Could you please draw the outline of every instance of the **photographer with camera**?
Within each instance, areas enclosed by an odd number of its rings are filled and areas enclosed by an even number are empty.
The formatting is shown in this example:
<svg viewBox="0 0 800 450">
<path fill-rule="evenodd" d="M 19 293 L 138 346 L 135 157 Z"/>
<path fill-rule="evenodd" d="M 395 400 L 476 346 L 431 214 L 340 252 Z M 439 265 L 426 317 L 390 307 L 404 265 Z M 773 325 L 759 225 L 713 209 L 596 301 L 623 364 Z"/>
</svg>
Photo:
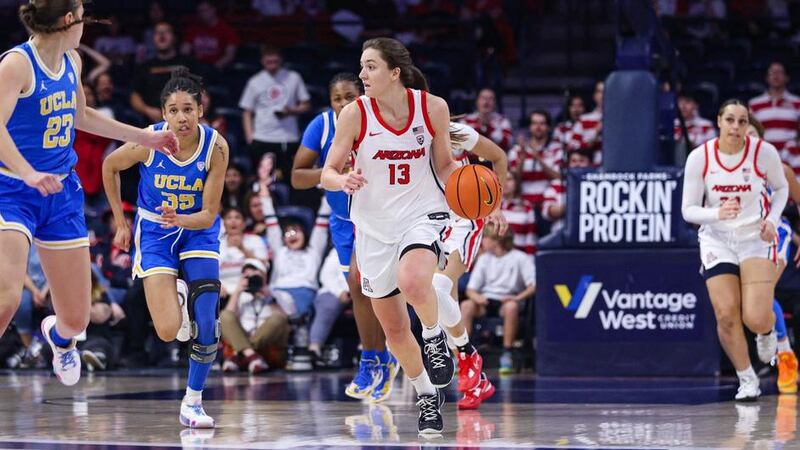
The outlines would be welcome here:
<svg viewBox="0 0 800 450">
<path fill-rule="evenodd" d="M 268 370 L 269 366 L 261 355 L 267 346 L 271 346 L 286 349 L 290 332 L 290 327 L 287 316 L 272 295 L 266 281 L 266 266 L 260 259 L 250 258 L 244 261 L 241 278 L 220 316 L 222 339 L 236 351 L 235 355 L 225 359 L 222 371 L 231 372 L 245 369 L 253 375 Z"/>
</svg>

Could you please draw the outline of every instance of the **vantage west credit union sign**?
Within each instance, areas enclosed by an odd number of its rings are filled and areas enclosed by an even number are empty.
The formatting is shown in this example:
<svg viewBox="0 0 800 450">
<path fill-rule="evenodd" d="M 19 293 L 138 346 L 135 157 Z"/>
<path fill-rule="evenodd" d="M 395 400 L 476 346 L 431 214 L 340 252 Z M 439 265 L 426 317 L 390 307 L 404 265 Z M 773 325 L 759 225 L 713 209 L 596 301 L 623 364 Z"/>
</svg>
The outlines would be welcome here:
<svg viewBox="0 0 800 450">
<path fill-rule="evenodd" d="M 634 246 L 672 246 L 678 239 L 679 229 L 683 226 L 680 212 L 681 194 L 681 172 L 675 171 L 658 172 L 570 172 L 567 179 L 568 197 L 568 237 L 571 244 L 579 246 L 599 247 Z"/>
</svg>

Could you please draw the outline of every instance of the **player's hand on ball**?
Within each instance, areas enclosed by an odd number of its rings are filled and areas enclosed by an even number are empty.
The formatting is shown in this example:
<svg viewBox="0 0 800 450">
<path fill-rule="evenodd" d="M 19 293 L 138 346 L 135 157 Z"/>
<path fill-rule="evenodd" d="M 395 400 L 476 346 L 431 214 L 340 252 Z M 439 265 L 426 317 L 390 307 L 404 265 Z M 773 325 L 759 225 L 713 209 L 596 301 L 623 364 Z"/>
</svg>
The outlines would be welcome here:
<svg viewBox="0 0 800 450">
<path fill-rule="evenodd" d="M 39 191 L 42 196 L 46 196 L 60 192 L 64 188 L 58 177 L 52 174 L 33 171 L 27 175 L 22 177 L 26 185 Z"/>
<path fill-rule="evenodd" d="M 760 236 L 763 241 L 768 242 L 774 242 L 777 237 L 777 232 L 774 224 L 767 220 L 762 220 L 760 227 Z"/>
<path fill-rule="evenodd" d="M 487 222 L 495 224 L 495 229 L 499 235 L 504 235 L 508 228 L 508 223 L 506 218 L 499 207 L 498 207 L 486 218 Z"/>
<path fill-rule="evenodd" d="M 181 216 L 177 213 L 175 209 L 167 205 L 163 205 L 156 208 L 161 214 L 162 223 L 161 228 L 167 229 L 175 227 L 181 227 Z"/>
<path fill-rule="evenodd" d="M 130 250 L 131 231 L 127 225 L 126 226 L 120 227 L 118 226 L 114 237 L 113 244 L 118 248 L 125 250 L 126 252 Z"/>
<path fill-rule="evenodd" d="M 741 208 L 739 202 L 734 198 L 729 198 L 724 202 L 720 208 L 719 213 L 719 218 L 722 220 L 728 220 L 736 218 L 740 212 Z"/>
<path fill-rule="evenodd" d="M 367 184 L 367 181 L 362 174 L 361 169 L 357 169 L 356 171 L 351 171 L 347 174 L 343 184 L 343 191 L 351 196 L 355 192 L 360 189 Z"/>
<path fill-rule="evenodd" d="M 168 130 L 166 131 L 148 131 L 147 137 L 141 144 L 149 148 L 155 149 L 167 155 L 175 155 L 180 151 L 178 139 L 172 130 Z"/>
</svg>

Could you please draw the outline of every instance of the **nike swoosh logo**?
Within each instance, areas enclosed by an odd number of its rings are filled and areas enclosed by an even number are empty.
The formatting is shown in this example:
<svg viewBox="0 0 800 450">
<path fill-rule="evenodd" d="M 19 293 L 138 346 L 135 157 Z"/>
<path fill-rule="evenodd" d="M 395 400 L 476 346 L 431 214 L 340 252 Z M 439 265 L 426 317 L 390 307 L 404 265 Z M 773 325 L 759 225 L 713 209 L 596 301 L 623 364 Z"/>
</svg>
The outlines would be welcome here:
<svg viewBox="0 0 800 450">
<path fill-rule="evenodd" d="M 491 189 L 488 184 L 483 177 L 481 177 L 481 181 L 483 182 L 486 187 L 489 197 L 489 199 L 483 202 L 487 205 L 490 206 L 494 204 L 494 197 Z"/>
<path fill-rule="evenodd" d="M 382 132 L 369 132 L 369 136 L 374 136 L 382 134 Z"/>
</svg>

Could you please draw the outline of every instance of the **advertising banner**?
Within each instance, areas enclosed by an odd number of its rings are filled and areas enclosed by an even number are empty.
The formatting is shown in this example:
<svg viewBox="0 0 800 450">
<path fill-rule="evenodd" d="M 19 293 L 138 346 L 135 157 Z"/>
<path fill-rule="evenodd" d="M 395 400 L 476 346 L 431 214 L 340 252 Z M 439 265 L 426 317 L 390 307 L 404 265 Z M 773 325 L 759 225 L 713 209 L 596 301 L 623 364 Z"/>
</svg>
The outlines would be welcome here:
<svg viewBox="0 0 800 450">
<path fill-rule="evenodd" d="M 720 356 L 713 313 L 699 270 L 699 257 L 697 249 L 631 250 L 576 250 L 544 251 L 537 254 L 536 334 L 537 340 L 537 372 L 545 374 L 626 375 L 711 375 L 718 370 Z"/>
<path fill-rule="evenodd" d="M 682 172 L 677 170 L 654 172 L 617 172 L 569 171 L 567 177 L 568 202 L 567 211 L 567 233 L 569 246 L 574 247 L 662 247 L 675 246 L 685 225 L 682 220 L 680 209 L 681 202 Z"/>
</svg>

